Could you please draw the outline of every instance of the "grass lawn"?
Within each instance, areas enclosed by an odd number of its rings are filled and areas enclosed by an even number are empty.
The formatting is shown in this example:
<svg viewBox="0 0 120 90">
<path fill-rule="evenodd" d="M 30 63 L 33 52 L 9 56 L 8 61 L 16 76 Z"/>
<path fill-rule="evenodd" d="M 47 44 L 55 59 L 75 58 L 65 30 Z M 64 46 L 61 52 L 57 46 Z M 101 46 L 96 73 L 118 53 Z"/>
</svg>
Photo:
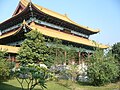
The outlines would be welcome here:
<svg viewBox="0 0 120 90">
<path fill-rule="evenodd" d="M 120 90 L 120 85 L 119 87 L 120 83 L 120 82 L 119 82 L 115 84 L 111 84 L 104 86 L 99 87 L 91 86 L 80 85 L 75 83 L 73 83 L 70 81 L 60 80 L 62 81 L 56 82 L 51 81 L 47 82 L 47 89 L 45 90 Z M 20 84 L 18 83 L 16 79 L 12 80 L 7 81 L 9 82 L 0 83 L 0 90 L 21 90 Z M 37 86 L 34 90 L 41 90 L 39 88 L 41 87 Z M 24 83 L 24 86 L 26 86 L 26 83 Z"/>
</svg>

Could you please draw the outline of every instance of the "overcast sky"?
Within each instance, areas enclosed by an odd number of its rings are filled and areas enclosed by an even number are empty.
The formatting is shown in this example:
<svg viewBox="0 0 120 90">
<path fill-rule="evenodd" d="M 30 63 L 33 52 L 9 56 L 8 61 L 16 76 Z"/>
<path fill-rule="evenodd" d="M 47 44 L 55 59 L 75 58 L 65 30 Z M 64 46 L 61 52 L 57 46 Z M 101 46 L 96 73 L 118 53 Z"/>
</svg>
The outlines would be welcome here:
<svg viewBox="0 0 120 90">
<path fill-rule="evenodd" d="M 32 0 L 32 2 L 39 5 L 44 7 L 62 14 L 67 14 L 68 17 L 72 20 L 78 23 L 79 24 L 93 28 L 97 28 L 101 30 L 101 32 L 97 34 L 91 36 L 90 39 L 94 40 L 100 43 L 107 44 L 111 45 L 117 42 L 120 42 L 120 0 Z M 18 4 L 19 0 L 0 0 L 0 22 L 1 22 L 11 17 Z"/>
</svg>

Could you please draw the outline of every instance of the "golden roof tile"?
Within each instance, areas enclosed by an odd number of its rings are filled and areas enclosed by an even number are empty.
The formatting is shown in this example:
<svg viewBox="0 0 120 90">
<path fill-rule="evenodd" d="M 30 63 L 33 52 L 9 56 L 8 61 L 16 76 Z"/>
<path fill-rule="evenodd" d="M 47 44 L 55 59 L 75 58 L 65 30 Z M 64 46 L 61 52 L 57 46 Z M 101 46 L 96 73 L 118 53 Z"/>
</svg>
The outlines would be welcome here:
<svg viewBox="0 0 120 90">
<path fill-rule="evenodd" d="M 0 50 L 5 51 L 9 53 L 18 53 L 19 47 L 10 46 L 4 45 L 0 45 Z"/>
<path fill-rule="evenodd" d="M 20 30 L 16 30 L 11 32 L 10 32 L 0 36 L 0 39 L 13 35 Z"/>
<path fill-rule="evenodd" d="M 20 0 L 20 4 L 21 3 L 25 6 L 27 6 L 29 2 L 28 0 Z"/>
<path fill-rule="evenodd" d="M 23 25 L 26 25 L 29 29 L 33 30 L 37 30 L 36 29 L 44 35 L 49 36 L 51 37 L 60 39 L 72 42 L 85 45 L 95 47 L 103 48 L 104 49 L 109 47 L 110 46 L 99 44 L 100 43 L 96 43 L 88 39 L 87 39 L 73 35 L 62 32 L 52 29 L 38 25 L 36 25 L 33 21 L 29 26 L 25 21 L 24 19 L 23 23 L 20 28 L 19 28 L 15 31 L 10 32 L 1 36 L 0 35 L 0 39 L 10 36 L 15 34 L 21 30 Z"/>
<path fill-rule="evenodd" d="M 63 15 L 48 9 L 43 7 L 36 4 L 33 4 L 36 8 L 40 10 L 40 11 L 49 15 L 57 18 L 65 21 L 75 25 L 81 28 L 83 28 L 89 31 L 96 33 L 100 31 L 99 29 L 93 29 L 86 26 L 80 25 L 73 21 L 69 18 L 68 17 L 67 15 Z M 20 1 L 26 8 L 29 2 L 28 1 L 28 0 L 22 0 Z"/>
<path fill-rule="evenodd" d="M 103 45 L 98 43 L 96 43 L 88 39 L 87 39 L 73 35 L 69 34 L 59 31 L 55 30 L 45 27 L 40 26 L 32 23 L 30 26 L 33 30 L 37 30 L 36 29 L 44 35 L 49 36 L 51 37 L 60 39 L 72 42 L 85 45 L 95 47 L 103 48 L 104 49 L 109 47 L 107 45 Z"/>
<path fill-rule="evenodd" d="M 23 21 L 23 22 L 20 27 L 16 30 L 9 32 L 0 36 L 0 39 L 8 37 L 15 34 L 21 30 L 24 25 L 27 25 L 25 26 L 29 27 L 27 22 L 24 20 Z"/>
</svg>

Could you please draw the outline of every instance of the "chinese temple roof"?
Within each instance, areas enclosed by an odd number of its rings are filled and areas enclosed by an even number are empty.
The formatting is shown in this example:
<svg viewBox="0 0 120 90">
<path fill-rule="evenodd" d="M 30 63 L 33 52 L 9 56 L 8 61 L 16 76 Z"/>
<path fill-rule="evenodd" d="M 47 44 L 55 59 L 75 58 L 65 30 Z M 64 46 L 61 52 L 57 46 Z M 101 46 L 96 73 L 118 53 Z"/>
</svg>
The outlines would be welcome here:
<svg viewBox="0 0 120 90">
<path fill-rule="evenodd" d="M 67 22 L 75 25 L 81 28 L 83 28 L 94 33 L 97 33 L 101 30 L 89 28 L 88 26 L 83 26 L 78 24 L 70 19 L 69 19 L 67 15 L 63 15 L 48 9 L 43 7 L 36 4 L 33 4 L 38 10 L 44 13 L 57 18 L 63 20 Z M 25 7 L 27 7 L 28 3 L 29 4 L 28 0 L 20 0 L 20 3 Z"/>
<path fill-rule="evenodd" d="M 21 29 L 22 31 L 22 27 L 25 26 L 31 30 L 39 30 L 37 31 L 43 34 L 43 35 L 51 37 L 56 38 L 63 40 L 72 42 L 85 45 L 93 47 L 98 47 L 104 49 L 109 47 L 109 46 L 101 44 L 94 42 L 91 40 L 84 38 L 80 37 L 70 34 L 69 34 L 59 31 L 52 29 L 42 26 L 38 25 L 33 22 L 29 25 L 24 21 L 23 20 L 23 25 L 22 23 L 21 27 L 19 27 L 16 31 L 12 32 L 10 32 L 1 36 L 0 35 L 0 39 L 2 39 L 16 34 L 17 32 L 18 34 Z"/>
<path fill-rule="evenodd" d="M 46 36 L 47 36 L 60 39 L 63 40 L 75 43 L 84 45 L 92 47 L 98 47 L 102 49 L 105 49 L 109 47 L 109 46 L 101 44 L 94 42 L 91 40 L 81 37 L 66 33 L 63 32 L 58 30 L 52 29 L 47 27 L 41 26 L 33 22 L 29 24 L 28 25 L 26 21 L 25 23 L 25 19 L 22 24 L 20 25 L 22 26 L 20 26 L 14 30 L 6 33 L 6 34 L 1 35 L 0 37 L 1 41 L 2 39 L 16 35 L 18 33 L 19 35 L 19 32 L 23 30 L 23 26 L 24 26 L 30 30 L 36 30 Z M 62 20 L 69 23 L 81 28 L 85 29 L 85 30 L 89 31 L 94 34 L 94 33 L 98 33 L 99 31 L 99 30 L 88 28 L 90 27 L 83 26 L 78 24 L 71 20 L 65 15 L 60 14 L 50 10 L 41 6 L 39 6 L 35 4 L 32 3 L 33 6 L 34 4 L 34 8 L 35 6 L 37 10 L 44 13 L 48 15 Z M 22 11 L 17 13 L 17 11 L 19 7 L 19 5 L 13 15 L 13 17 L 3 22 L 1 25 L 1 27 L 3 23 L 7 21 L 8 23 L 11 19 L 16 18 L 17 18 L 18 15 L 21 16 L 21 12 L 22 13 L 27 11 L 24 9 L 28 9 L 28 4 L 31 3 L 27 0 L 20 0 L 19 4 L 22 4 L 21 8 L 22 6 L 23 10 Z M 4 49 L 8 50 L 6 51 L 12 53 L 17 53 L 19 48 L 19 47 L 8 46 L 4 45 L 0 45 L 0 49 L 1 47 L 3 51 Z"/>
<path fill-rule="evenodd" d="M 36 23 L 31 23 L 30 28 L 33 30 L 37 30 L 44 35 L 49 36 L 51 37 L 60 39 L 72 42 L 85 45 L 93 47 L 98 47 L 104 49 L 109 47 L 106 45 L 101 44 L 97 43 L 85 38 L 80 37 L 70 34 L 65 33 L 60 31 L 58 31 L 45 27 L 40 26 L 35 24 Z"/>
<path fill-rule="evenodd" d="M 9 53 L 18 53 L 19 47 L 10 46 L 4 45 L 0 45 L 0 50 L 5 51 Z"/>
<path fill-rule="evenodd" d="M 1 36 L 0 35 L 0 39 L 8 37 L 12 35 L 13 35 L 19 31 L 19 29 L 15 31 L 12 31 Z"/>
</svg>

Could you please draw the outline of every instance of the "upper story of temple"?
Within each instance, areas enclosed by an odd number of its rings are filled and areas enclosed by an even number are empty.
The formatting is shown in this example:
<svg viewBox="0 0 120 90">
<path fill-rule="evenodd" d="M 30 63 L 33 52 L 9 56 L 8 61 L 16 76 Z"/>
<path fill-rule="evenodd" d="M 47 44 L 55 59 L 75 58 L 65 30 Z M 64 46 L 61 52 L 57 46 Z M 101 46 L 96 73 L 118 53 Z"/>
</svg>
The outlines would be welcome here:
<svg viewBox="0 0 120 90">
<path fill-rule="evenodd" d="M 19 45 L 20 45 L 24 39 L 24 35 L 21 35 L 31 30 L 36 29 L 44 35 L 49 37 L 56 38 L 60 39 L 66 42 L 70 42 L 82 47 L 86 47 L 88 48 L 95 47 L 99 46 L 99 47 L 104 49 L 108 47 L 108 46 L 101 44 L 97 43 L 97 45 L 91 40 L 89 40 L 89 36 L 97 33 L 100 32 L 98 29 L 93 29 L 86 26 L 83 26 L 78 24 L 67 17 L 67 15 L 63 15 L 55 12 L 43 7 L 32 3 L 32 2 L 25 0 L 20 0 L 20 1 L 12 17 L 8 19 L 1 23 L 0 24 L 0 44 L 9 45 L 14 45 L 12 46 Z"/>
</svg>

